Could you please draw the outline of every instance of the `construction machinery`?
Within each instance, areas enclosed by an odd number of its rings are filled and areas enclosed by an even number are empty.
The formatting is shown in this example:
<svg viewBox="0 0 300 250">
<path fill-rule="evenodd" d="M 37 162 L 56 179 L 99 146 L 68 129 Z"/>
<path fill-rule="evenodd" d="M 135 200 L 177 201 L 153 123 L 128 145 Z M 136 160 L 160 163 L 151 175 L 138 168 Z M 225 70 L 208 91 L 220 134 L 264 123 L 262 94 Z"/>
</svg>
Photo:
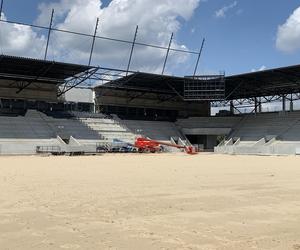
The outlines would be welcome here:
<svg viewBox="0 0 300 250">
<path fill-rule="evenodd" d="M 191 154 L 191 155 L 199 153 L 196 150 L 196 148 L 192 146 L 183 146 L 175 144 L 153 140 L 146 138 L 140 137 L 142 138 L 137 138 L 134 145 L 138 150 L 138 152 L 143 153 L 149 152 L 153 153 L 160 152 L 163 150 L 163 146 L 173 147 L 176 148 L 180 149 L 184 149 L 187 154 Z"/>
</svg>

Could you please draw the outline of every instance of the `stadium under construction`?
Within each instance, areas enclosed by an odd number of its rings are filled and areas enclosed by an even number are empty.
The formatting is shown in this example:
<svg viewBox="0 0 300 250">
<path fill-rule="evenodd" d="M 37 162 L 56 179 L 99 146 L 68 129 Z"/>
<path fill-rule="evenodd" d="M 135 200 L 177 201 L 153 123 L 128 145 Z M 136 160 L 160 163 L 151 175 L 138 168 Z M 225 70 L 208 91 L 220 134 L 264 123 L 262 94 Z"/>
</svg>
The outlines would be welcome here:
<svg viewBox="0 0 300 250">
<path fill-rule="evenodd" d="M 136 138 L 141 136 L 178 145 L 194 145 L 200 150 L 213 151 L 220 153 L 249 154 L 297 154 L 300 147 L 300 112 L 293 111 L 293 101 L 297 100 L 300 89 L 300 66 L 295 66 L 227 77 L 223 75 L 186 77 L 178 77 L 137 72 L 131 73 L 95 87 L 93 91 L 94 95 L 90 102 L 70 102 L 66 100 L 66 93 L 87 79 L 99 77 L 101 69 L 95 67 L 0 55 L 1 94 L 0 139 L 1 154 L 30 154 L 50 152 L 55 153 L 96 153 L 109 147 L 124 149 L 124 144 L 133 145 Z M 262 103 L 269 101 L 282 99 L 282 112 L 262 113 Z M 236 102 L 253 102 L 253 112 L 246 114 L 236 112 Z M 215 116 L 211 116 L 211 105 L 225 105 L 227 101 L 230 105 L 230 111 L 221 111 Z M 177 148 L 165 147 L 166 151 L 177 151 Z M 290 103 L 289 107 L 285 106 L 288 99 Z"/>
<path fill-rule="evenodd" d="M 26 25 L 49 30 L 44 59 L 26 58 L 0 54 L 0 154 L 31 154 L 42 153 L 65 154 L 82 154 L 113 151 L 123 152 L 134 151 L 134 142 L 138 137 L 149 138 L 162 142 L 166 145 L 172 144 L 176 147 L 167 146 L 160 148 L 165 151 L 180 151 L 182 147 L 194 146 L 200 151 L 208 151 L 217 153 L 279 155 L 300 154 L 300 111 L 294 111 L 294 102 L 300 98 L 300 65 L 286 67 L 232 76 L 219 75 L 197 75 L 197 69 L 204 43 L 203 41 L 200 52 L 180 51 L 197 55 L 197 62 L 193 75 L 183 77 L 166 75 L 164 73 L 170 51 L 175 50 L 171 48 L 172 37 L 166 51 L 166 56 L 161 74 L 131 71 L 130 67 L 136 41 L 136 35 L 133 42 L 118 40 L 132 45 L 127 70 L 95 66 L 91 66 L 94 44 L 97 39 L 116 40 L 111 38 L 97 37 L 96 35 L 76 34 L 90 37 L 92 41 L 89 63 L 85 65 L 51 61 L 46 60 L 51 30 L 72 33 L 71 31 L 62 31 L 49 27 L 43 27 L 21 23 L 17 25 Z M 263 112 L 262 106 L 275 101 L 282 103 L 282 110 L 278 112 Z M 215 116 L 211 115 L 211 107 L 220 107 L 220 111 Z M 252 108 L 248 113 L 241 112 L 240 107 Z M 13 23 L 0 17 L 0 22 L 8 24 Z M 145 44 L 138 44 L 144 46 L 161 47 Z M 223 110 L 224 105 L 229 107 L 228 111 Z M 82 98 L 85 92 L 90 96 Z M 73 93 L 73 98 L 67 95 Z M 87 85 L 92 81 L 93 85 Z"/>
</svg>

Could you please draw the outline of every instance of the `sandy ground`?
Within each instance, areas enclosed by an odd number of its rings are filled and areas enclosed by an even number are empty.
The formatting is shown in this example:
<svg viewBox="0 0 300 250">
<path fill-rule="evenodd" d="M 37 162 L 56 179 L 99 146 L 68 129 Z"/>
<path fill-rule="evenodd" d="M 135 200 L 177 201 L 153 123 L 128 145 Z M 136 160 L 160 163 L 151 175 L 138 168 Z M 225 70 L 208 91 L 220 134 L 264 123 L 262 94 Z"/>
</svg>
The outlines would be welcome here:
<svg viewBox="0 0 300 250">
<path fill-rule="evenodd" d="M 20 249 L 24 250 L 41 249 L 293 249 L 300 249 L 300 157 L 261 157 L 206 155 L 189 156 L 184 154 L 166 155 L 149 155 L 111 155 L 87 157 L 0 157 L 0 249 Z"/>
</svg>

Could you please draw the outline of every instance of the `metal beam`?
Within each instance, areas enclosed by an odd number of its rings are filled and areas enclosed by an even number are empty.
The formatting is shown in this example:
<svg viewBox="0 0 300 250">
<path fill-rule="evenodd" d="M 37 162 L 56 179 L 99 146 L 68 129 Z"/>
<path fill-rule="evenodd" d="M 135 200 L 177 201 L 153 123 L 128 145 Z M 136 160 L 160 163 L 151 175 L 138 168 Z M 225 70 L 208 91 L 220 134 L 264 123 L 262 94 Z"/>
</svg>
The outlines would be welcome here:
<svg viewBox="0 0 300 250">
<path fill-rule="evenodd" d="M 289 73 L 284 72 L 281 70 L 277 69 L 276 68 L 273 72 L 281 74 L 284 77 L 281 79 L 286 80 L 287 80 L 294 83 L 296 86 L 300 86 L 300 81 L 296 81 L 296 80 L 291 78 L 291 75 L 293 74 Z M 299 76 L 295 76 L 293 75 L 293 77 L 295 77 L 299 79 L 300 79 L 300 77 Z"/>
<path fill-rule="evenodd" d="M 166 83 L 171 90 L 175 92 L 173 93 L 175 93 L 184 101 L 185 101 L 183 96 L 168 82 L 166 82 Z"/>
<path fill-rule="evenodd" d="M 163 76 L 164 74 L 165 69 L 169 54 L 173 38 L 173 34 L 172 32 L 168 47 L 166 56 L 164 62 L 162 73 Z"/>
<path fill-rule="evenodd" d="M 138 30 L 138 26 L 137 24 L 134 37 L 132 45 L 129 59 L 126 73 L 126 77 L 128 74 L 128 70 L 129 72 L 131 62 L 134 49 L 134 48 L 136 41 Z"/>
<path fill-rule="evenodd" d="M 91 64 L 93 52 L 95 43 L 96 36 L 99 22 L 99 18 L 97 18 L 96 23 L 96 24 L 93 37 L 91 50 L 89 60 L 88 66 L 92 65 Z"/>
<path fill-rule="evenodd" d="M 3 10 L 4 0 L 1 0 L 0 11 L 0 21 L 2 18 L 2 12 Z"/>
<path fill-rule="evenodd" d="M 36 28 L 49 30 L 49 27 L 42 26 L 40 25 L 30 24 L 23 22 L 18 22 L 6 20 L 0 20 L 0 22 L 14 24 L 31 27 Z M 71 34 L 75 35 L 79 35 L 92 38 L 94 36 L 89 34 L 72 31 L 61 29 L 56 28 L 52 28 L 52 31 L 54 31 Z M 132 41 L 128 41 L 126 40 L 113 38 L 101 36 L 96 36 L 96 38 L 106 40 L 112 41 L 129 44 L 132 44 Z M 166 50 L 167 48 L 162 46 L 144 43 L 138 42 L 134 43 L 137 45 L 154 48 L 158 49 L 162 49 Z M 189 54 L 199 55 L 199 52 L 186 50 L 180 49 L 171 48 L 170 51 L 179 52 Z"/>
<path fill-rule="evenodd" d="M 63 91 L 60 91 L 57 96 L 59 97 L 72 89 L 76 87 L 91 77 L 98 69 L 99 68 L 95 68 L 87 72 L 85 72 L 85 76 L 81 78 L 79 79 L 81 80 L 79 80 L 75 78 L 75 79 L 71 79 L 65 83 L 65 85 L 63 89 Z M 72 81 L 73 80 L 74 80 L 74 82 L 71 86 L 67 87 L 68 83 Z"/>
<path fill-rule="evenodd" d="M 47 67 L 45 69 L 41 70 L 41 72 L 32 80 L 28 82 L 28 83 L 24 85 L 20 88 L 18 89 L 20 90 L 16 91 L 16 94 L 18 94 L 28 87 L 33 83 L 36 81 L 45 74 L 49 71 L 54 64 L 54 62 L 53 62 L 49 65 L 47 65 Z"/>
<path fill-rule="evenodd" d="M 146 94 L 148 93 L 143 92 L 141 93 L 140 93 L 130 98 L 127 102 L 128 104 L 134 100 L 134 99 L 139 98 L 145 95 Z"/>
<path fill-rule="evenodd" d="M 54 13 L 54 9 L 52 9 L 51 18 L 50 17 L 50 22 L 48 30 L 48 35 L 47 40 L 45 53 L 44 58 L 45 61 L 47 58 L 48 49 L 50 38 L 51 32 L 53 21 Z"/>
<path fill-rule="evenodd" d="M 162 97 L 158 103 L 159 104 L 166 102 L 178 97 L 179 96 L 175 95 L 173 96 L 168 96 L 170 97 L 163 99 Z"/>
<path fill-rule="evenodd" d="M 193 78 L 195 78 L 195 74 L 196 75 L 199 63 L 201 57 L 205 42 L 205 37 L 202 42 L 202 44 L 200 50 L 198 54 L 198 56 L 194 71 L 193 76 Z"/>
</svg>

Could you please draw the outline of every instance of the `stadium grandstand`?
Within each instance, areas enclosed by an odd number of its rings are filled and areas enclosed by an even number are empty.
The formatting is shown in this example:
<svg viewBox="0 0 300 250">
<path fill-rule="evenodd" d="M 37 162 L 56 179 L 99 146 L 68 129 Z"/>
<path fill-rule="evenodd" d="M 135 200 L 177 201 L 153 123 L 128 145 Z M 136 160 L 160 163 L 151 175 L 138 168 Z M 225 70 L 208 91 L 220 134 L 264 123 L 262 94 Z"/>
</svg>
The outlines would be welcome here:
<svg viewBox="0 0 300 250">
<path fill-rule="evenodd" d="M 1 23 L 38 28 L 48 33 L 44 59 L 25 58 L 4 54 L 0 55 L 0 154 L 71 153 L 96 153 L 117 143 L 133 145 L 137 137 L 145 137 L 180 146 L 194 146 L 200 150 L 219 153 L 242 154 L 300 154 L 300 112 L 295 110 L 295 102 L 300 99 L 300 65 L 230 76 L 221 73 L 217 75 L 197 75 L 198 66 L 205 40 L 198 52 L 172 48 L 172 36 L 168 47 L 136 42 L 137 28 L 133 42 L 96 35 L 97 25 L 94 35 L 83 34 L 51 27 L 46 27 L 0 19 Z M 92 43 L 88 64 L 67 63 L 47 60 L 47 55 L 50 35 L 53 30 L 58 33 L 65 33 L 90 38 Z M 91 66 L 94 46 L 98 39 L 131 45 L 127 70 L 96 66 Z M 135 45 L 165 50 L 166 54 L 161 75 L 130 70 Z M 197 56 L 197 62 L 192 76 L 173 76 L 164 74 L 168 58 L 170 52 L 184 53 Z M 282 102 L 282 109 L 278 112 L 265 112 L 264 107 L 272 104 Z M 166 151 L 177 151 L 177 148 L 165 147 Z M 212 109 L 218 109 L 216 115 L 212 115 Z"/>
<path fill-rule="evenodd" d="M 93 76 L 98 69 L 88 66 L 1 55 L 0 60 L 0 154 L 32 154 L 44 152 L 95 153 L 100 145 L 109 144 L 116 140 L 133 144 L 136 137 L 143 136 L 153 139 L 183 145 L 195 145 L 202 150 L 214 151 L 218 153 L 245 154 L 297 154 L 300 147 L 300 111 L 293 111 L 293 103 L 300 91 L 300 66 L 289 67 L 227 77 L 223 75 L 187 77 L 178 77 L 137 72 L 128 74 L 95 87 L 91 96 L 86 102 L 80 102 L 80 97 L 85 90 L 75 87 Z M 263 98 L 270 98 L 276 96 L 282 99 L 282 112 L 262 113 Z M 243 99 L 254 100 L 253 112 L 249 114 L 237 113 L 234 101 Z M 211 116 L 211 106 L 217 103 L 223 106 L 225 102 L 230 103 L 230 112 L 220 112 L 215 116 Z M 66 93 L 72 89 L 76 90 L 72 102 L 68 101 Z M 289 108 L 285 107 L 288 99 L 290 103 Z"/>
</svg>

